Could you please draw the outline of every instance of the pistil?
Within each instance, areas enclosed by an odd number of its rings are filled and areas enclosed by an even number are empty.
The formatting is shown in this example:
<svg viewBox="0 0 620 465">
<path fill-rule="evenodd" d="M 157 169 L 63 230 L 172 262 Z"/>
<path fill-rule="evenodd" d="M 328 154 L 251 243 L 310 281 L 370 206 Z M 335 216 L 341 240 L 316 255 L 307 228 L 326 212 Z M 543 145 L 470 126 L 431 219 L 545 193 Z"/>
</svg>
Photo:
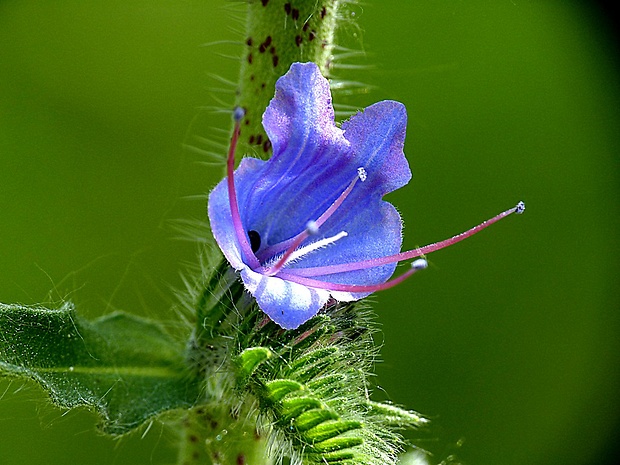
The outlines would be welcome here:
<svg viewBox="0 0 620 465">
<path fill-rule="evenodd" d="M 519 202 L 516 206 L 503 212 L 484 222 L 448 239 L 408 251 L 388 256 L 348 263 L 318 267 L 300 268 L 296 268 L 287 272 L 287 280 L 289 275 L 294 275 L 300 277 L 304 277 L 321 276 L 364 269 L 377 267 L 388 264 L 407 260 L 421 256 L 429 253 L 434 252 L 459 242 L 479 232 L 502 219 L 514 213 L 521 214 L 525 209 L 525 203 Z"/>
</svg>

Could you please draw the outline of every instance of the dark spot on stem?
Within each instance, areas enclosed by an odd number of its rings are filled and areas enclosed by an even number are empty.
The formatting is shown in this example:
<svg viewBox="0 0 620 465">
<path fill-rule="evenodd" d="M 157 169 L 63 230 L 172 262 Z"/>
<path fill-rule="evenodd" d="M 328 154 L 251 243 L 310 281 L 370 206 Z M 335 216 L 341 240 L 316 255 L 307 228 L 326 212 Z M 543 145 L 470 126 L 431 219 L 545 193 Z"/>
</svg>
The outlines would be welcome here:
<svg viewBox="0 0 620 465">
<path fill-rule="evenodd" d="M 326 7 L 324 6 L 323 6 L 321 11 L 320 14 L 321 19 L 324 19 L 327 13 Z"/>
<path fill-rule="evenodd" d="M 272 55 L 275 54 L 276 50 L 274 46 L 270 47 L 270 50 L 269 50 Z"/>
<path fill-rule="evenodd" d="M 265 7 L 266 7 L 269 1 L 270 0 L 261 0 L 262 6 Z"/>
<path fill-rule="evenodd" d="M 252 53 L 249 53 L 247 59 L 249 64 L 252 64 L 253 60 L 253 58 Z"/>
<path fill-rule="evenodd" d="M 295 20 L 299 19 L 299 15 L 300 15 L 299 9 L 293 8 L 291 11 L 291 16 L 293 20 Z"/>
<path fill-rule="evenodd" d="M 287 15 L 289 15 L 291 12 L 291 5 L 290 3 L 286 3 L 285 5 L 284 3 L 284 9 Z"/>
<path fill-rule="evenodd" d="M 272 60 L 274 68 L 275 67 L 277 67 L 279 61 L 279 57 L 277 55 L 273 55 Z"/>
<path fill-rule="evenodd" d="M 251 47 L 253 43 L 253 41 L 251 37 L 248 37 L 247 41 L 246 39 L 246 44 Z"/>
<path fill-rule="evenodd" d="M 254 135 L 250 135 L 249 140 L 248 139 L 249 144 L 254 144 L 255 137 Z"/>
<path fill-rule="evenodd" d="M 189 437 L 189 441 L 193 443 L 199 442 L 198 441 L 198 437 L 195 435 L 190 435 Z"/>
<path fill-rule="evenodd" d="M 264 53 L 270 45 L 272 41 L 272 37 L 268 35 L 264 42 L 260 45 L 259 50 L 260 53 Z"/>
<path fill-rule="evenodd" d="M 316 35 L 316 31 L 314 30 L 310 31 L 308 38 L 309 41 L 313 41 L 315 39 Z"/>
<path fill-rule="evenodd" d="M 256 138 L 256 145 L 261 145 L 263 140 L 261 134 L 258 134 Z"/>
<path fill-rule="evenodd" d="M 306 24 L 305 22 L 302 29 L 304 33 L 305 32 L 306 32 L 309 27 L 309 23 L 307 21 Z"/>
<path fill-rule="evenodd" d="M 239 465 L 245 465 L 246 461 L 245 462 L 245 457 L 243 454 L 239 454 L 236 459 L 236 464 Z"/>
<path fill-rule="evenodd" d="M 269 152 L 269 151 L 271 147 L 271 142 L 268 140 L 266 140 L 263 144 L 263 149 L 265 153 Z"/>
<path fill-rule="evenodd" d="M 295 40 L 295 44 L 299 47 L 301 44 L 303 40 L 301 36 L 302 35 L 296 35 Z"/>
</svg>

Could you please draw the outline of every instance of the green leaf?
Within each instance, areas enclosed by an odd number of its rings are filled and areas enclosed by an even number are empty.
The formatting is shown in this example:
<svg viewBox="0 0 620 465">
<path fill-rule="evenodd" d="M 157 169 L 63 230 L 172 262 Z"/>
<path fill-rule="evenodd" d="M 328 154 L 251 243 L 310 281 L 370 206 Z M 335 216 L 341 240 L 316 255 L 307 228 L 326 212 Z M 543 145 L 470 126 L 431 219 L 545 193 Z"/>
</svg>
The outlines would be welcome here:
<svg viewBox="0 0 620 465">
<path fill-rule="evenodd" d="M 54 310 L 44 308 L 0 304 L 0 375 L 34 379 L 48 393 L 55 404 L 65 408 L 84 406 L 94 409 L 101 415 L 103 432 L 116 435 L 127 433 L 160 412 L 195 405 L 199 395 L 198 382 L 190 376 L 186 365 L 184 345 L 173 339 L 152 321 L 121 313 L 114 313 L 91 322 L 83 320 L 76 315 L 72 304 L 66 303 L 60 309 Z"/>
<path fill-rule="evenodd" d="M 239 355 L 237 360 L 239 367 L 239 372 L 241 377 L 246 378 L 250 376 L 256 369 L 259 365 L 272 356 L 272 352 L 268 349 L 263 347 L 255 347 L 246 349 Z"/>
</svg>

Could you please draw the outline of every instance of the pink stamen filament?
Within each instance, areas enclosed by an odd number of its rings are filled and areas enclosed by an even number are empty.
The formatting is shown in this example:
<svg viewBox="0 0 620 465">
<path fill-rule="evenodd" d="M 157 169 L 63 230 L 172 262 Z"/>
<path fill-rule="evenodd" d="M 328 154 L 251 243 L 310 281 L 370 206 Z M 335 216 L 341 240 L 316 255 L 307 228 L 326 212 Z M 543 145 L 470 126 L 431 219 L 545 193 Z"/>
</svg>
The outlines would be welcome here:
<svg viewBox="0 0 620 465">
<path fill-rule="evenodd" d="M 348 186 L 323 214 L 314 222 L 319 229 L 333 214 L 341 205 L 351 192 L 358 181 L 359 180 L 365 180 L 366 174 L 363 168 L 358 168 L 358 175 L 352 180 Z M 261 259 L 267 259 L 274 256 L 283 251 L 298 247 L 308 236 L 307 231 L 305 230 L 295 236 L 276 244 L 270 246 L 260 253 Z"/>
<path fill-rule="evenodd" d="M 418 271 L 427 268 L 427 261 L 423 259 L 418 259 L 413 262 L 410 269 L 406 272 L 399 276 L 383 283 L 372 285 L 351 285 L 326 282 L 300 276 L 284 272 L 277 275 L 282 279 L 300 284 L 305 286 L 332 291 L 336 291 L 356 293 L 370 293 L 385 290 L 398 285 Z"/>
<path fill-rule="evenodd" d="M 289 276 L 304 277 L 321 276 L 377 267 L 388 264 L 411 259 L 439 250 L 459 242 L 479 232 L 502 219 L 514 213 L 521 214 L 525 208 L 524 202 L 519 202 L 516 206 L 503 212 L 484 222 L 466 231 L 451 238 L 422 247 L 388 256 L 356 262 L 318 267 L 302 268 L 298 268 L 292 269 L 286 273 L 287 279 L 293 281 Z"/>
<path fill-rule="evenodd" d="M 286 264 L 288 260 L 295 251 L 301 244 L 301 243 L 311 235 L 314 235 L 318 233 L 318 225 L 314 222 L 309 222 L 305 230 L 301 233 L 295 236 L 294 240 L 282 257 L 278 260 L 276 264 L 271 267 L 266 268 L 263 272 L 264 275 L 272 276 L 279 272 Z"/>
<path fill-rule="evenodd" d="M 260 263 L 252 250 L 246 231 L 244 229 L 240 216 L 235 187 L 234 176 L 235 152 L 240 133 L 240 121 L 243 116 L 243 112 L 239 109 L 235 109 L 234 118 L 235 116 L 235 123 L 227 159 L 227 182 L 230 207 L 234 230 L 240 247 L 247 263 L 252 268 L 260 267 Z"/>
</svg>

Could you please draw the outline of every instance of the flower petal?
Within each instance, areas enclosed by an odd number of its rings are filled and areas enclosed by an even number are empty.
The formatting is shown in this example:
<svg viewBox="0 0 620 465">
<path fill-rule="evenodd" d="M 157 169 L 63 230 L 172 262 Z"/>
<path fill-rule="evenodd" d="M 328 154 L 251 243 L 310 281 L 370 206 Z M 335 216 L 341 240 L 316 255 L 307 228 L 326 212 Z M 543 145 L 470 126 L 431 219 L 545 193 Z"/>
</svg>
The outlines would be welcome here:
<svg viewBox="0 0 620 465">
<path fill-rule="evenodd" d="M 237 271 L 247 266 L 243 261 L 241 251 L 234 228 L 226 180 L 225 177 L 209 194 L 207 211 L 212 232 L 220 248 L 229 262 Z M 239 205 L 247 203 L 247 198 L 250 193 L 248 189 L 244 188 L 245 184 L 253 185 L 261 178 L 266 162 L 251 158 L 244 158 L 235 172 L 235 183 Z M 245 226 L 245 211 L 240 212 L 242 222 Z"/>
<path fill-rule="evenodd" d="M 246 268 L 241 271 L 242 279 L 247 290 L 253 295 L 262 311 L 266 313 L 272 320 L 285 329 L 295 329 L 318 313 L 328 300 L 330 291 L 310 288 L 275 277 L 268 277 Z"/>
</svg>

